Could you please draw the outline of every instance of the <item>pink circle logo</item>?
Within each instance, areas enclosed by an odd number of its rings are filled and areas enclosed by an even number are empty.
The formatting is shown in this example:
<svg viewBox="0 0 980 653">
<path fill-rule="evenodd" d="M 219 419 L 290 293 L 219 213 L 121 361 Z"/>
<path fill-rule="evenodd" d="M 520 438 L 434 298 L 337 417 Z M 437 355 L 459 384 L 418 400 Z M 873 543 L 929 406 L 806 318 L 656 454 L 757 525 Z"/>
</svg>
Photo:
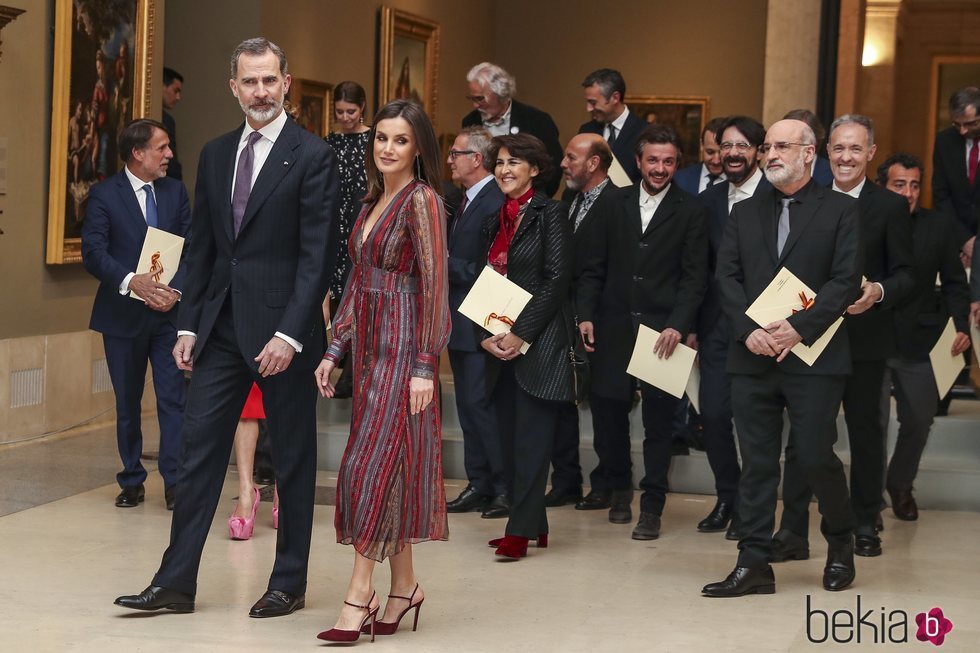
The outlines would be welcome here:
<svg viewBox="0 0 980 653">
<path fill-rule="evenodd" d="M 936 646 L 941 646 L 944 642 L 946 636 L 953 628 L 953 623 L 945 617 L 941 608 L 936 607 L 931 609 L 928 613 L 920 613 L 916 615 L 915 621 L 918 626 L 916 637 L 921 642 L 930 642 Z"/>
</svg>

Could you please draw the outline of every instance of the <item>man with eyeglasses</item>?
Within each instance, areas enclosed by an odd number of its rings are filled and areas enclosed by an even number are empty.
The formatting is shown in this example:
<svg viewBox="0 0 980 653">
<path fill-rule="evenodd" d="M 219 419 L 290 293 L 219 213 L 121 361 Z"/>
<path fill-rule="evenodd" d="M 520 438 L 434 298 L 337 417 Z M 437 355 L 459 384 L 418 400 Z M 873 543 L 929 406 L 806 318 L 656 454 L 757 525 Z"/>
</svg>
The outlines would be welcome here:
<svg viewBox="0 0 980 653">
<path fill-rule="evenodd" d="M 516 93 L 516 79 L 504 69 L 494 63 L 484 62 L 472 67 L 467 74 L 468 92 L 466 99 L 472 103 L 473 110 L 462 119 L 462 127 L 483 125 L 493 136 L 522 133 L 528 133 L 540 139 L 545 146 L 557 170 L 563 155 L 558 128 L 549 114 L 532 106 L 520 102 L 513 98 Z M 544 189 L 552 197 L 560 185 L 560 178 L 556 174 Z"/>
<path fill-rule="evenodd" d="M 866 170 L 876 151 L 872 122 L 865 116 L 852 114 L 839 117 L 831 124 L 828 152 L 834 179 L 832 190 L 857 198 L 863 255 L 862 273 L 866 279 L 859 296 L 847 309 L 846 321 L 852 360 L 852 372 L 847 381 L 843 397 L 843 405 L 851 456 L 850 473 L 851 504 L 856 518 L 855 554 L 870 557 L 881 555 L 882 549 L 876 525 L 879 518 L 882 495 L 886 434 L 882 423 L 880 397 L 887 359 L 897 354 L 894 307 L 900 305 L 913 289 L 911 223 L 907 202 L 900 196 L 867 180 Z M 773 560 L 777 561 L 808 558 L 809 505 L 811 494 L 797 460 L 797 448 L 792 443 L 787 447 L 783 493 L 784 508 L 778 532 L 774 535 Z"/>
<path fill-rule="evenodd" d="M 772 187 L 734 205 L 718 252 L 717 271 L 723 306 L 733 329 L 726 370 L 731 374 L 732 404 L 742 463 L 738 502 L 742 533 L 736 566 L 725 580 L 704 586 L 702 593 L 712 597 L 736 597 L 751 593 L 770 594 L 776 590 L 770 559 L 779 478 L 784 409 L 789 414 L 791 442 L 796 443 L 801 471 L 819 499 L 823 521 L 821 529 L 828 542 L 828 554 L 822 586 L 831 592 L 848 587 L 854 580 L 853 523 L 843 465 L 834 452 L 837 414 L 851 362 L 846 324 L 840 327 L 812 367 L 790 352 L 797 343 L 812 345 L 844 313 L 860 286 L 860 244 L 857 203 L 853 199 L 816 184 L 809 175 L 816 145 L 812 129 L 800 120 L 781 120 L 770 127 L 762 147 L 764 172 Z M 761 327 L 744 314 L 783 267 L 791 271 L 817 293 L 812 304 L 786 318 Z"/>
<path fill-rule="evenodd" d="M 447 158 L 453 182 L 461 184 L 464 190 L 463 198 L 449 225 L 448 262 L 449 298 L 452 322 L 452 332 L 447 347 L 454 380 L 455 400 L 464 443 L 464 463 L 468 484 L 454 500 L 447 502 L 447 512 L 454 513 L 481 511 L 484 518 L 508 517 L 510 508 L 504 471 L 502 447 L 495 411 L 490 403 L 486 386 L 487 380 L 486 357 L 480 343 L 482 337 L 473 323 L 459 313 L 458 309 L 484 267 L 486 257 L 481 245 L 481 218 L 499 211 L 505 199 L 492 174 L 493 163 L 488 157 L 492 136 L 483 126 L 465 127 L 456 138 Z"/>
<path fill-rule="evenodd" d="M 757 121 L 747 116 L 731 116 L 720 124 L 715 137 L 720 146 L 721 160 L 727 182 L 708 187 L 699 197 L 711 212 L 707 227 L 709 245 L 709 273 L 707 291 L 698 315 L 695 344 L 698 349 L 701 379 L 700 404 L 704 446 L 715 481 L 717 500 L 713 510 L 696 527 L 701 532 L 726 532 L 726 539 L 738 540 L 737 491 L 740 472 L 732 426 L 731 381 L 725 368 L 731 333 L 729 321 L 722 311 L 719 283 L 715 276 L 717 255 L 731 210 L 735 204 L 772 188 L 758 166 L 759 149 L 765 139 L 765 128 Z"/>
<path fill-rule="evenodd" d="M 960 235 L 965 262 L 969 265 L 972 258 L 980 213 L 980 185 L 977 172 L 980 155 L 980 88 L 972 85 L 958 90 L 949 98 L 949 112 L 952 122 L 951 126 L 937 134 L 934 145 L 932 186 L 934 208 L 954 217 L 962 228 Z"/>
</svg>

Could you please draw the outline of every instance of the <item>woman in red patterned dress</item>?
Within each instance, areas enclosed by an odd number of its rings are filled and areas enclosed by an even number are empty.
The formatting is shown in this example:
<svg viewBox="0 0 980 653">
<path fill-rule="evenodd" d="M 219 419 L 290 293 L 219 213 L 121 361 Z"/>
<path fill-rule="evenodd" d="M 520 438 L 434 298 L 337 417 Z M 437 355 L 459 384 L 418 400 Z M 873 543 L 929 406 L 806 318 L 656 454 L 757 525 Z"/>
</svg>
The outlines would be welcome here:
<svg viewBox="0 0 980 653">
<path fill-rule="evenodd" d="M 336 627 L 317 636 L 328 641 L 354 641 L 362 631 L 370 635 L 394 633 L 402 616 L 414 607 L 416 623 L 423 596 L 412 565 L 412 543 L 448 539 L 441 457 L 441 427 L 435 382 L 438 370 L 438 355 L 447 343 L 450 328 L 446 272 L 445 209 L 432 184 L 440 180 L 439 149 L 431 123 L 418 104 L 396 99 L 376 114 L 369 141 L 374 156 L 367 157 L 368 196 L 348 243 L 354 266 L 333 326 L 333 340 L 315 374 L 321 394 L 328 397 L 335 391 L 328 376 L 349 349 L 355 370 L 351 432 L 338 477 L 335 523 L 338 542 L 355 546 L 354 570 Z M 391 568 L 391 592 L 382 618 L 376 620 L 379 604 L 371 583 L 375 563 L 387 558 Z"/>
</svg>

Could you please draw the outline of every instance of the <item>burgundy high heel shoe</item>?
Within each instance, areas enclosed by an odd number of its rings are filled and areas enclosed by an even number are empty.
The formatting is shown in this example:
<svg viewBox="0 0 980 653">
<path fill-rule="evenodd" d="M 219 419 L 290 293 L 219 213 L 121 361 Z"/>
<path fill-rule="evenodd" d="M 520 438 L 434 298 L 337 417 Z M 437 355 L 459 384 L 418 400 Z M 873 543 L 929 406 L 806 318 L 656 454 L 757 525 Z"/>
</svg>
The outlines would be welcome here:
<svg viewBox="0 0 980 653">
<path fill-rule="evenodd" d="M 496 555 L 502 556 L 514 559 L 519 559 L 527 555 L 527 551 L 529 539 L 524 537 L 505 535 L 495 552 Z"/>
<path fill-rule="evenodd" d="M 254 492 L 254 500 L 251 515 L 249 518 L 238 517 L 233 514 L 229 517 L 228 521 L 229 535 L 232 540 L 246 540 L 250 539 L 253 533 L 257 509 L 260 502 L 260 492 L 258 488 L 253 488 Z"/>
<path fill-rule="evenodd" d="M 381 604 L 373 608 L 369 607 L 377 595 L 373 592 L 367 604 L 368 605 L 360 605 L 349 602 L 345 600 L 344 604 L 358 609 L 367 610 L 368 612 L 363 619 L 359 628 L 355 630 L 347 630 L 335 628 L 322 632 L 317 635 L 318 639 L 331 642 L 335 642 L 348 643 L 357 641 L 362 632 L 370 632 L 371 636 L 371 642 L 375 642 L 376 626 L 376 619 Z M 371 620 L 368 626 L 368 620 Z"/>
<path fill-rule="evenodd" d="M 416 604 L 411 604 L 419 587 L 417 583 L 410 597 L 406 597 L 388 594 L 388 599 L 394 598 L 409 601 L 409 606 L 404 609 L 398 616 L 395 622 L 389 623 L 377 621 L 375 625 L 375 633 L 378 635 L 393 635 L 397 630 L 401 620 L 408 611 L 415 609 L 414 621 L 412 629 L 414 633 L 417 629 L 420 606 L 424 601 L 424 597 Z M 367 635 L 369 626 L 362 626 L 361 632 Z"/>
<path fill-rule="evenodd" d="M 548 533 L 543 533 L 534 538 L 529 538 L 529 541 L 535 541 L 537 548 L 548 548 Z M 500 547 L 505 538 L 496 538 L 489 541 L 488 546 L 492 548 Z"/>
</svg>

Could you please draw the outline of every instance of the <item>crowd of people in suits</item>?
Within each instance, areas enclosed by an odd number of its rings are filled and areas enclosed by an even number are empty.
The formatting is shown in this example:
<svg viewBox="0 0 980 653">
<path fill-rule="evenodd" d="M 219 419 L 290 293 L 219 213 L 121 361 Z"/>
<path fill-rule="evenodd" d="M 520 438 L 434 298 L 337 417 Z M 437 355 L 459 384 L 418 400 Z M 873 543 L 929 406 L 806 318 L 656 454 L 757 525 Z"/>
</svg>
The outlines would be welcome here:
<svg viewBox="0 0 980 653">
<path fill-rule="evenodd" d="M 281 526 L 269 589 L 249 611 L 252 617 L 282 616 L 304 607 L 316 471 L 316 395 L 337 396 L 333 372 L 342 365 L 351 379 L 353 425 L 337 483 L 336 540 L 355 548 L 353 573 L 337 623 L 319 637 L 340 643 L 396 631 L 401 618 L 424 600 L 411 560 L 414 543 L 448 538 L 448 512 L 507 519 L 503 537 L 488 542 L 498 555 L 516 561 L 549 544 L 548 507 L 607 512 L 610 523 L 633 524 L 633 487 L 642 490 L 631 538 L 651 541 L 661 534 L 678 397 L 626 374 L 639 327 L 659 332 L 650 355 L 668 359 L 682 343 L 699 351 L 699 418 L 718 501 L 696 528 L 738 542 L 738 562 L 725 580 L 704 586 L 704 595 L 726 597 L 776 591 L 771 563 L 809 558 L 808 503 L 816 495 L 828 546 L 822 586 L 834 592 L 852 585 L 856 556 L 879 556 L 883 490 L 899 520 L 918 518 L 912 487 L 939 399 L 927 353 L 951 317 L 957 332 L 951 356 L 969 349 L 969 319 L 980 317 L 980 280 L 966 281 L 977 226 L 980 89 L 962 88 L 949 100 L 953 126 L 937 135 L 933 179 L 936 212 L 919 207 L 923 165 L 909 153 L 891 154 L 869 179 L 876 148 L 871 120 L 855 113 L 835 118 L 826 133 L 813 112 L 797 108 L 769 127 L 744 114 L 714 118 L 701 131 L 702 162 L 682 169 L 683 141 L 673 126 L 642 121 L 628 110 L 623 75 L 607 67 L 588 74 L 581 83 L 590 120 L 563 146 L 549 114 L 515 99 L 516 80 L 495 63 L 480 63 L 465 78 L 473 107 L 446 156 L 455 190 L 440 180 L 438 146 L 430 120 L 411 100 L 393 100 L 364 125 L 364 89 L 350 81 L 338 86 L 337 117 L 343 133 L 320 140 L 299 127 L 283 108 L 290 80 L 283 50 L 260 37 L 240 43 L 231 60 L 231 89 L 247 118 L 244 124 L 207 144 L 201 153 L 192 217 L 184 185 L 167 177 L 174 126 L 143 119 L 126 126 L 120 140 L 124 171 L 94 188 L 83 234 L 84 265 L 101 281 L 91 327 L 102 332 L 117 404 L 122 508 L 144 500 L 139 405 L 147 361 L 152 364 L 161 426 L 161 471 L 173 520 L 170 545 L 149 588 L 115 601 L 130 609 L 194 611 L 198 568 L 244 404 L 257 383 L 268 423 Z M 492 335 L 457 311 L 463 301 L 487 266 L 532 295 L 507 331 Z M 444 348 L 452 368 L 468 485 L 447 503 L 442 481 L 437 362 Z M 760 327 L 745 312 L 784 267 L 817 293 L 790 316 Z M 149 226 L 188 237 L 188 250 L 171 282 L 135 270 L 140 246 Z M 584 495 L 577 402 L 588 401 L 597 462 Z M 629 418 L 638 399 L 643 427 L 643 475 L 633 473 Z M 372 585 L 374 565 L 385 559 L 392 567 L 392 587 L 383 613 Z M 893 385 L 900 427 L 896 451 L 886 469 L 885 434 Z M 842 406 L 852 455 L 849 481 L 833 448 Z M 789 417 L 781 523 L 775 524 L 785 414 Z M 830 341 L 811 365 L 790 353 L 799 344 L 811 346 L 827 332 Z"/>
</svg>

